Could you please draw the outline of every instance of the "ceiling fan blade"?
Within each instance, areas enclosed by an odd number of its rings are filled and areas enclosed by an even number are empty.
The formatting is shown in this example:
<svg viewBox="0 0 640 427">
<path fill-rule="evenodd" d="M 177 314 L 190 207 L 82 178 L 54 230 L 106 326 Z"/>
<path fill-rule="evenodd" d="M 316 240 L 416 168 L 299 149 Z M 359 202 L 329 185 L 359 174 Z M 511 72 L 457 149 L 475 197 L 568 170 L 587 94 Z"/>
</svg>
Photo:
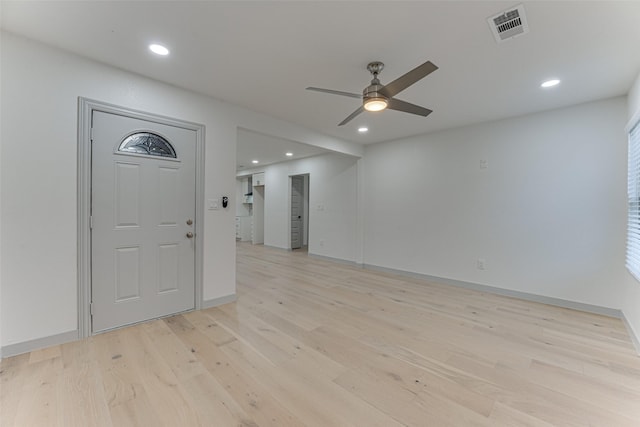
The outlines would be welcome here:
<svg viewBox="0 0 640 427">
<path fill-rule="evenodd" d="M 350 121 L 365 110 L 363 106 L 360 106 L 359 108 L 352 113 L 340 123 L 337 125 L 340 126 L 344 125 Z"/>
<path fill-rule="evenodd" d="M 397 99 L 393 98 L 388 101 L 387 109 L 390 109 L 403 112 L 414 114 L 426 117 L 432 112 L 432 110 L 413 104 Z"/>
<path fill-rule="evenodd" d="M 315 87 L 307 87 L 306 90 L 308 90 L 326 93 L 338 95 L 345 96 L 353 98 L 362 99 L 362 95 L 358 94 L 340 91 L 328 89 L 319 88 Z"/>
<path fill-rule="evenodd" d="M 391 98 L 416 82 L 438 69 L 438 67 L 429 61 L 428 61 L 408 72 L 385 86 L 379 91 L 388 97 Z"/>
</svg>

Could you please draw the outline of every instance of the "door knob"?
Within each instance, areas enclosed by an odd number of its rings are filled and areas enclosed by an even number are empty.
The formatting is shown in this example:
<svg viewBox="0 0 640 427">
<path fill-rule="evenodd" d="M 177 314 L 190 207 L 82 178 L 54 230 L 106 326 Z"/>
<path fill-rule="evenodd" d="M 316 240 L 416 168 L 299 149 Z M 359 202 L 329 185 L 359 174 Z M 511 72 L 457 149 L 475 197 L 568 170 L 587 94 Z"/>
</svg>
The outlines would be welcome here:
<svg viewBox="0 0 640 427">
<path fill-rule="evenodd" d="M 191 232 L 187 232 L 186 235 L 187 238 L 193 238 L 194 234 Z"/>
<path fill-rule="evenodd" d="M 191 225 L 193 224 L 193 221 L 190 219 L 189 218 L 186 222 L 186 224 L 190 226 Z"/>
</svg>

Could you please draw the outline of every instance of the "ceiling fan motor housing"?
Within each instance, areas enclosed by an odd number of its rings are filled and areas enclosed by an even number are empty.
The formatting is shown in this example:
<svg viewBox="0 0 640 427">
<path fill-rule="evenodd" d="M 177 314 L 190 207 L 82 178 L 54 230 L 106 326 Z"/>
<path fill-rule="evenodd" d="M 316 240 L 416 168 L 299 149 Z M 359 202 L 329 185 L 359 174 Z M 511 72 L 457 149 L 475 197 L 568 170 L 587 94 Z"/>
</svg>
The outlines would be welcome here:
<svg viewBox="0 0 640 427">
<path fill-rule="evenodd" d="M 384 86 L 379 84 L 372 84 L 363 90 L 363 105 L 366 110 L 371 111 L 379 111 L 386 108 L 388 101 L 388 97 L 381 92 Z"/>
<path fill-rule="evenodd" d="M 381 92 L 384 87 L 383 85 L 377 84 L 372 84 L 364 89 L 363 92 L 363 99 L 366 100 L 372 98 L 379 98 L 388 99 L 388 97 L 386 96 Z"/>
</svg>

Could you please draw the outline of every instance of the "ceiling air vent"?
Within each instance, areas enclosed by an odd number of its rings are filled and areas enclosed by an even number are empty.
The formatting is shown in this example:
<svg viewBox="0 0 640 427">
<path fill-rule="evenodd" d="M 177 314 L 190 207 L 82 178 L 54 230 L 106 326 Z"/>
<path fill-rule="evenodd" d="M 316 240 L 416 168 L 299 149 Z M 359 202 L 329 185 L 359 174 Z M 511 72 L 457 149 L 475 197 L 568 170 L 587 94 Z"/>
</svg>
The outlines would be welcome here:
<svg viewBox="0 0 640 427">
<path fill-rule="evenodd" d="M 497 42 L 500 43 L 528 32 L 529 30 L 523 5 L 519 5 L 503 11 L 497 15 L 488 18 L 488 23 Z"/>
</svg>

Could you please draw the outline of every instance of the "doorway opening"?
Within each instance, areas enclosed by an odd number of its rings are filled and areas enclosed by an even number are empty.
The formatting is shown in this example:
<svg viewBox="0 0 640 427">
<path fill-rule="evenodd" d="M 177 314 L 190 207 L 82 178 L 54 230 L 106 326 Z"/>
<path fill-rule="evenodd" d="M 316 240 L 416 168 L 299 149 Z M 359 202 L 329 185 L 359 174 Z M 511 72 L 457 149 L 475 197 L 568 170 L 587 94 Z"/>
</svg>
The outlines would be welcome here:
<svg viewBox="0 0 640 427">
<path fill-rule="evenodd" d="M 291 250 L 305 250 L 308 248 L 309 230 L 309 174 L 303 174 L 290 176 L 290 201 L 289 205 L 290 219 L 290 246 Z"/>
<path fill-rule="evenodd" d="M 264 183 L 253 179 L 253 198 L 252 221 L 252 243 L 255 245 L 260 244 L 264 244 L 264 228 L 265 206 L 265 187 Z"/>
</svg>

